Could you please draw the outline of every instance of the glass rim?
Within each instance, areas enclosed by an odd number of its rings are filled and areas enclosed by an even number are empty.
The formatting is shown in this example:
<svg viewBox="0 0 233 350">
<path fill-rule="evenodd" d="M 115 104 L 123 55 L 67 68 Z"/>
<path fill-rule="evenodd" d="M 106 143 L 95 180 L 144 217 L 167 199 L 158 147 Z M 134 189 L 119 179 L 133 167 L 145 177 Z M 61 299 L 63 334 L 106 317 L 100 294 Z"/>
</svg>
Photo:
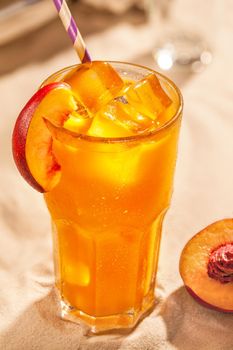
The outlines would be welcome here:
<svg viewBox="0 0 233 350">
<path fill-rule="evenodd" d="M 120 64 L 131 67 L 138 68 L 148 71 L 148 73 L 153 73 L 165 80 L 175 91 L 177 95 L 178 99 L 178 106 L 172 117 L 165 123 L 159 127 L 154 130 L 148 131 L 144 133 L 129 136 L 115 137 L 108 137 L 92 136 L 80 133 L 75 132 L 61 127 L 64 132 L 74 137 L 78 140 L 82 140 L 94 143 L 125 143 L 139 141 L 143 141 L 149 139 L 162 132 L 163 132 L 173 126 L 173 125 L 179 118 L 182 114 L 183 108 L 183 98 L 180 90 L 172 80 L 166 76 L 161 73 L 157 71 L 142 65 L 121 61 L 109 61 L 99 60 L 97 61 L 107 62 L 111 64 Z M 52 74 L 42 82 L 41 87 L 45 86 L 47 81 L 52 78 L 58 76 L 63 72 L 67 70 L 71 70 L 76 67 L 82 64 L 80 63 L 65 67 L 59 70 Z"/>
</svg>

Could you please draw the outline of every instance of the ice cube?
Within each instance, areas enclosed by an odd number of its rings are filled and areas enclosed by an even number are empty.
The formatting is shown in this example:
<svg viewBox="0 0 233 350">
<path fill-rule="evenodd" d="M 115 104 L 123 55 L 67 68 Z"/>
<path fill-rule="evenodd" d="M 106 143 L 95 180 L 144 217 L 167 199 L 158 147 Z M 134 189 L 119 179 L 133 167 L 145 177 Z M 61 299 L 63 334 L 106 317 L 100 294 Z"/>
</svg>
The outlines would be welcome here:
<svg viewBox="0 0 233 350">
<path fill-rule="evenodd" d="M 116 115 L 116 122 L 132 131 L 134 133 L 141 133 L 146 131 L 154 126 L 154 121 L 151 120 L 151 119 L 137 111 L 131 104 L 127 103 L 122 103 L 119 101 L 115 101 Z"/>
<path fill-rule="evenodd" d="M 62 248 L 59 258 L 60 262 L 61 276 L 64 285 L 68 283 L 74 285 L 81 287 L 84 287 L 90 284 L 91 278 L 91 273 L 90 269 L 93 253 L 93 244 L 92 239 L 85 234 L 85 230 L 83 230 L 72 220 L 77 219 L 75 210 L 76 206 L 75 202 L 76 198 L 75 193 L 68 195 L 69 201 L 67 202 L 65 198 L 65 202 L 61 204 L 63 206 L 58 210 L 63 210 L 64 215 L 66 215 L 67 220 L 60 219 L 56 219 L 54 223 L 54 228 L 58 236 L 59 242 Z M 73 206 L 73 210 L 68 209 L 68 203 L 71 200 L 74 201 Z"/>
<path fill-rule="evenodd" d="M 121 137 L 125 137 L 130 136 L 134 134 L 132 131 L 127 128 L 126 128 L 119 123 L 116 122 L 116 119 L 113 115 L 113 118 L 110 112 L 108 116 L 103 112 L 99 112 L 93 119 L 92 123 L 87 133 L 88 135 L 98 137 L 112 138 Z M 107 109 L 109 111 L 110 107 L 109 105 Z"/>
<path fill-rule="evenodd" d="M 89 269 L 87 265 L 81 261 L 71 261 L 64 266 L 65 280 L 68 283 L 76 285 L 83 287 L 87 286 L 90 282 L 90 273 Z"/>
<path fill-rule="evenodd" d="M 97 61 L 92 62 L 84 64 L 78 67 L 76 71 L 71 75 L 69 74 L 65 80 L 73 89 L 79 101 L 85 106 L 86 106 L 91 113 L 96 113 L 101 107 L 105 105 L 117 96 L 120 92 L 124 85 L 123 81 L 119 75 L 109 63 L 105 62 Z"/>
<path fill-rule="evenodd" d="M 89 135 L 103 137 L 120 137 L 131 136 L 136 134 L 141 133 L 146 131 L 154 126 L 154 122 L 148 117 L 144 116 L 140 113 L 123 98 L 125 97 L 119 97 L 101 109 L 94 118 L 90 128 L 89 127 L 88 133 Z"/>
<path fill-rule="evenodd" d="M 68 119 L 65 122 L 63 126 L 64 128 L 77 133 L 86 133 L 90 126 L 92 121 L 92 118 L 90 114 L 85 107 L 78 103 L 76 111 L 74 111 L 70 114 L 69 115 Z"/>
<path fill-rule="evenodd" d="M 125 94 L 125 96 L 130 105 L 132 105 L 137 111 L 153 120 L 156 120 L 159 114 L 163 112 L 172 102 L 170 98 L 161 86 L 159 80 L 155 74 L 150 74 L 135 84 L 129 87 Z"/>
</svg>

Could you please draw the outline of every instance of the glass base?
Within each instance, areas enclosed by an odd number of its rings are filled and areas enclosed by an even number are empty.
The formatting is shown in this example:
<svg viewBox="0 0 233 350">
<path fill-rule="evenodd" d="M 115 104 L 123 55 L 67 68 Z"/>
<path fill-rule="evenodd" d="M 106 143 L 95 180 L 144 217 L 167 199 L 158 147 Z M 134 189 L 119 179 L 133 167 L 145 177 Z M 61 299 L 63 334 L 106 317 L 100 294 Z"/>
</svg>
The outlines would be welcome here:
<svg viewBox="0 0 233 350">
<path fill-rule="evenodd" d="M 76 323 L 80 324 L 84 324 L 87 329 L 87 333 L 94 334 L 107 332 L 116 330 L 121 331 L 132 330 L 137 324 L 141 320 L 149 314 L 153 309 L 155 305 L 155 300 L 154 293 L 152 292 L 147 294 L 144 298 L 142 302 L 142 306 L 140 310 L 135 309 L 131 309 L 124 313 L 120 314 L 111 315 L 102 317 L 95 317 L 88 314 L 71 306 L 70 304 L 63 300 L 60 300 L 61 311 L 60 315 L 62 319 L 70 321 Z"/>
</svg>

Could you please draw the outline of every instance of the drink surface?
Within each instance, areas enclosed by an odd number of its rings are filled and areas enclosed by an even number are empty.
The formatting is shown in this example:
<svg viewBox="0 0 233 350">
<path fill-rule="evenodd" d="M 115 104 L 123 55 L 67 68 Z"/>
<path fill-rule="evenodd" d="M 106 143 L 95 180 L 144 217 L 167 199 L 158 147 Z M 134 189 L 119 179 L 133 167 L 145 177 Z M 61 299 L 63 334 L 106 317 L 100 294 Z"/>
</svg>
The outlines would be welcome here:
<svg viewBox="0 0 233 350">
<path fill-rule="evenodd" d="M 169 123 L 176 113 L 180 104 L 179 97 L 166 80 L 159 80 L 156 75 L 150 73 L 136 82 L 126 74 L 118 75 L 109 64 L 97 63 L 93 65 L 83 65 L 71 70 L 65 77 L 55 77 L 68 83 L 72 88 L 78 103 L 77 109 L 65 122 L 62 129 L 50 125 L 50 131 L 53 136 L 53 152 L 62 170 L 60 183 L 44 196 L 53 221 L 54 253 L 56 272 L 56 284 L 62 296 L 63 301 L 69 306 L 73 313 L 81 317 L 91 315 L 93 324 L 97 324 L 94 320 L 107 318 L 113 315 L 136 315 L 134 320 L 118 321 L 118 327 L 132 325 L 138 317 L 154 303 L 154 288 L 158 257 L 162 221 L 170 201 L 177 149 L 177 141 L 180 123 L 180 117 L 167 127 L 160 127 Z M 77 137 L 81 133 L 90 138 Z M 112 142 L 108 140 L 117 138 L 118 142 Z"/>
<path fill-rule="evenodd" d="M 176 102 L 171 100 L 176 96 L 171 97 L 163 88 L 157 77 L 154 73 L 149 73 L 144 77 L 137 81 L 122 79 L 118 73 L 107 62 L 98 62 L 87 63 L 75 68 L 62 79 L 71 86 L 77 105 L 76 111 L 70 114 L 63 126 L 67 129 L 79 133 L 83 133 L 90 136 L 111 138 L 118 137 L 125 137 L 144 133 L 152 131 L 166 123 L 175 115 L 177 107 Z"/>
</svg>

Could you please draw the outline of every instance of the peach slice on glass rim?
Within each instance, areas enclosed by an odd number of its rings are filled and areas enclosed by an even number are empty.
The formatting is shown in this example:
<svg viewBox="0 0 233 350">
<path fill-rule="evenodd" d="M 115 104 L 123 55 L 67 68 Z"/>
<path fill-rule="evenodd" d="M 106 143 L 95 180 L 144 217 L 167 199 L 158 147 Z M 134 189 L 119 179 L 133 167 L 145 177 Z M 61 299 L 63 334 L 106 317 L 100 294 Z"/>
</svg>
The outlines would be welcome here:
<svg viewBox="0 0 233 350">
<path fill-rule="evenodd" d="M 40 192 L 45 192 L 51 190 L 59 182 L 60 176 L 60 167 L 53 154 L 52 147 L 53 141 L 51 135 L 44 122 L 44 119 L 49 119 L 54 125 L 62 126 L 72 113 L 77 109 L 77 105 L 70 87 L 64 83 L 51 83 L 38 90 L 27 103 L 17 118 L 12 137 L 12 147 L 14 160 L 19 171 L 24 178 L 32 187 Z"/>
<path fill-rule="evenodd" d="M 187 243 L 182 252 L 180 260 L 180 273 L 187 290 L 194 299 L 204 306 L 219 311 L 233 313 L 233 219 L 225 219 L 216 222 L 208 226 L 197 234 Z"/>
</svg>

